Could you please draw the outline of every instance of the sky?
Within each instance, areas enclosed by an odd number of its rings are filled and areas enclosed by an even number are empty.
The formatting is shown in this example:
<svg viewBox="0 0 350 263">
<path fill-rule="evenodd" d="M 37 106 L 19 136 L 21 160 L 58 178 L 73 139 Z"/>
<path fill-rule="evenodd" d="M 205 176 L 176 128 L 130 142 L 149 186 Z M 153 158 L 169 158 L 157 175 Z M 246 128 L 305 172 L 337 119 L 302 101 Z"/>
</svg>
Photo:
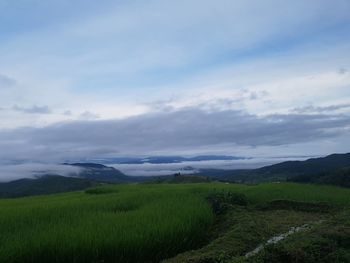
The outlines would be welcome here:
<svg viewBox="0 0 350 263">
<path fill-rule="evenodd" d="M 350 2 L 346 0 L 299 0 L 291 1 L 265 0 L 181 0 L 177 1 L 157 0 L 144 1 L 34 0 L 0 0 L 0 164 L 27 163 L 59 163 L 63 161 L 126 156 L 217 154 L 261 158 L 316 156 L 350 151 Z"/>
</svg>

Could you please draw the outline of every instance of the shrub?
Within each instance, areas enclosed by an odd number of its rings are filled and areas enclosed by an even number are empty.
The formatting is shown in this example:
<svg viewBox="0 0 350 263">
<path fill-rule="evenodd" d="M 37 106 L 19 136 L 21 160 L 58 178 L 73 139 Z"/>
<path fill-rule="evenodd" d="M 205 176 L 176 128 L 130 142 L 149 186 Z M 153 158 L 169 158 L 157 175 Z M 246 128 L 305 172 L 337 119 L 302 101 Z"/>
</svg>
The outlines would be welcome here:
<svg viewBox="0 0 350 263">
<path fill-rule="evenodd" d="M 229 207 L 235 205 L 242 206 L 246 206 L 248 205 L 248 201 L 245 195 L 240 193 L 236 193 L 228 190 L 214 190 L 214 191 L 210 193 L 207 197 L 207 199 L 212 206 L 213 210 L 215 214 L 221 214 L 225 212 Z"/>
</svg>

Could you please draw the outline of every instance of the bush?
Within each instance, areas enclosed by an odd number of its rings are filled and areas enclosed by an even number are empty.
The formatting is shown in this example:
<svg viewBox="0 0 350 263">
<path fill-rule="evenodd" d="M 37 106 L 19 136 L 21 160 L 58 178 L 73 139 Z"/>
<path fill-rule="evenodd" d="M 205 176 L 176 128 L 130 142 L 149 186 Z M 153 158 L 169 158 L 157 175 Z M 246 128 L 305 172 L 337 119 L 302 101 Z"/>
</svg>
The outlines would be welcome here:
<svg viewBox="0 0 350 263">
<path fill-rule="evenodd" d="M 97 194 L 95 195 L 103 194 L 116 193 L 119 191 L 116 189 L 111 187 L 107 188 L 108 187 L 99 187 L 95 188 L 92 188 L 85 190 L 85 193 L 88 194 Z"/>
<path fill-rule="evenodd" d="M 290 210 L 306 212 L 313 212 L 324 213 L 331 212 L 333 207 L 329 204 L 325 202 L 316 202 L 318 203 L 305 202 L 290 200 L 273 200 L 273 201 L 260 205 L 257 206 L 258 209 L 265 210 Z"/>
<path fill-rule="evenodd" d="M 230 207 L 234 205 L 242 206 L 246 206 L 248 205 L 248 201 L 245 195 L 243 194 L 237 193 L 227 190 L 222 190 L 218 191 L 216 190 L 212 192 L 207 196 L 207 199 L 212 206 L 213 210 L 215 214 L 221 214 L 225 212 Z"/>
</svg>

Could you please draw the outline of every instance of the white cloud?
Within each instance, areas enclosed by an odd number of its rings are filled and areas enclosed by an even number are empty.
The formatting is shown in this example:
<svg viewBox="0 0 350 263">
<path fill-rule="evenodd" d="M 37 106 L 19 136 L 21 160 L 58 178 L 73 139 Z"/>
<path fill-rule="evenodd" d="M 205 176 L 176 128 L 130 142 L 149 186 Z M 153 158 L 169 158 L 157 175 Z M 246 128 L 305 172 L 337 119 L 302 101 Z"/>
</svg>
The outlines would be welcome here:
<svg viewBox="0 0 350 263">
<path fill-rule="evenodd" d="M 160 99 L 165 100 L 173 94 L 180 93 L 187 89 L 194 90 L 202 89 L 204 96 L 211 97 L 221 92 L 222 96 L 236 97 L 239 88 L 253 89 L 251 95 L 256 93 L 255 89 L 274 90 L 271 96 L 277 97 L 283 93 L 290 93 L 291 89 L 307 91 L 312 83 L 301 78 L 316 74 L 318 77 L 331 69 L 349 68 L 349 59 L 345 56 L 349 51 L 348 41 L 339 41 L 339 35 L 316 39 L 320 31 L 332 32 L 330 28 L 349 21 L 348 15 L 350 8 L 348 1 L 294 1 L 287 4 L 279 1 L 194 1 L 152 1 L 146 4 L 140 1 L 111 8 L 106 12 L 81 17 L 67 23 L 57 23 L 50 27 L 17 36 L 0 46 L 0 54 L 3 62 L 0 66 L 0 71 L 9 73 L 18 83 L 11 93 L 1 94 L 0 104 L 8 102 L 21 105 L 47 105 L 55 111 L 63 111 L 70 109 L 75 112 L 91 111 L 98 115 L 103 119 L 130 116 L 147 112 L 148 108 L 141 104 Z M 63 116 L 55 115 L 37 120 L 45 124 L 64 120 Z M 325 80 L 327 84 L 338 85 L 338 81 L 330 78 Z M 257 105 L 259 100 L 249 108 L 271 108 L 265 105 Z M 297 42 L 295 47 L 288 47 L 288 42 Z M 289 105 L 279 105 L 277 109 L 289 107 Z M 313 85 L 323 84 L 323 78 Z M 215 76 L 212 83 L 207 76 Z M 275 47 L 283 51 L 273 52 Z M 79 114 L 68 119 L 79 118 Z M 198 79 L 193 82 L 193 75 Z M 265 48 L 268 55 L 264 56 Z"/>
<path fill-rule="evenodd" d="M 7 75 L 0 74 L 0 89 L 4 89 L 14 86 L 16 83 L 16 81 L 10 77 L 6 76 Z"/>
<path fill-rule="evenodd" d="M 97 13 L 91 12 L 70 20 L 53 23 L 27 32 L 18 32 L 0 44 L 0 147 L 0 158 L 5 159 L 57 161 L 62 159 L 144 153 L 144 152 L 165 153 L 228 152 L 265 154 L 291 152 L 299 154 L 303 152 L 345 151 L 349 146 L 346 139 L 349 131 L 350 108 L 340 106 L 349 104 L 350 92 L 350 45 L 348 31 L 350 4 L 347 0 L 319 0 L 282 2 L 275 0 L 262 1 L 254 0 L 244 1 L 214 0 L 170 1 L 128 2 Z M 52 114 L 25 114 L 37 112 Z"/>
<path fill-rule="evenodd" d="M 52 164 L 30 163 L 24 164 L 14 164 L 0 165 L 0 182 L 4 182 L 11 181 L 24 178 L 36 178 L 36 177 L 48 174 L 54 175 L 69 176 L 73 176 L 77 174 L 81 171 L 80 168 L 72 166 L 64 165 Z"/>
<path fill-rule="evenodd" d="M 34 105 L 30 107 L 24 107 L 16 105 L 14 105 L 12 109 L 16 111 L 17 111 L 30 114 L 50 114 L 51 112 L 50 108 L 46 105 L 42 106 Z"/>
<path fill-rule="evenodd" d="M 148 163 L 142 164 L 115 164 L 110 165 L 121 171 L 125 174 L 133 176 L 150 176 L 165 175 L 169 175 L 177 173 L 186 174 L 192 174 L 198 172 L 199 169 L 222 169 L 226 170 L 243 169 L 250 169 L 259 168 L 268 165 L 274 164 L 280 162 L 291 160 L 303 160 L 308 158 L 306 157 L 292 157 L 272 158 L 267 157 L 263 158 L 259 157 L 243 160 L 202 161 L 192 162 L 185 162 L 170 164 L 152 164 Z M 192 170 L 183 168 L 190 167 L 194 169 Z"/>
</svg>

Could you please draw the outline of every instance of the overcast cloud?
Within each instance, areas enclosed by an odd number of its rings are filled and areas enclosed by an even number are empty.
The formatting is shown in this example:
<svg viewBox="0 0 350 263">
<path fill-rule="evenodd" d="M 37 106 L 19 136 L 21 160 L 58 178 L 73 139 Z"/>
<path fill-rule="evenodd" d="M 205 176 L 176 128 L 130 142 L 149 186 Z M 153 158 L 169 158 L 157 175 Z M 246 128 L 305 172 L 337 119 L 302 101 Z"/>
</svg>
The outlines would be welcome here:
<svg viewBox="0 0 350 263">
<path fill-rule="evenodd" d="M 0 157 L 2 161 L 9 160 L 28 160 L 44 161 L 78 159 L 109 156 L 119 156 L 125 154 L 146 155 L 150 153 L 161 152 L 172 154 L 172 152 L 195 153 L 196 149 L 205 148 L 209 151 L 222 147 L 226 149 L 231 145 L 232 149 L 227 154 L 233 153 L 236 147 L 241 146 L 255 148 L 266 146 L 273 147 L 311 142 L 319 142 L 350 135 L 350 116 L 339 114 L 328 115 L 322 114 L 276 114 L 264 116 L 258 116 L 239 111 L 230 110 L 220 111 L 207 111 L 195 108 L 187 108 L 181 110 L 148 114 L 120 120 L 90 121 L 77 121 L 65 123 L 60 123 L 41 128 L 33 128 L 27 127 L 0 132 Z M 349 143 L 339 140 L 339 150 L 346 150 Z"/>
</svg>

